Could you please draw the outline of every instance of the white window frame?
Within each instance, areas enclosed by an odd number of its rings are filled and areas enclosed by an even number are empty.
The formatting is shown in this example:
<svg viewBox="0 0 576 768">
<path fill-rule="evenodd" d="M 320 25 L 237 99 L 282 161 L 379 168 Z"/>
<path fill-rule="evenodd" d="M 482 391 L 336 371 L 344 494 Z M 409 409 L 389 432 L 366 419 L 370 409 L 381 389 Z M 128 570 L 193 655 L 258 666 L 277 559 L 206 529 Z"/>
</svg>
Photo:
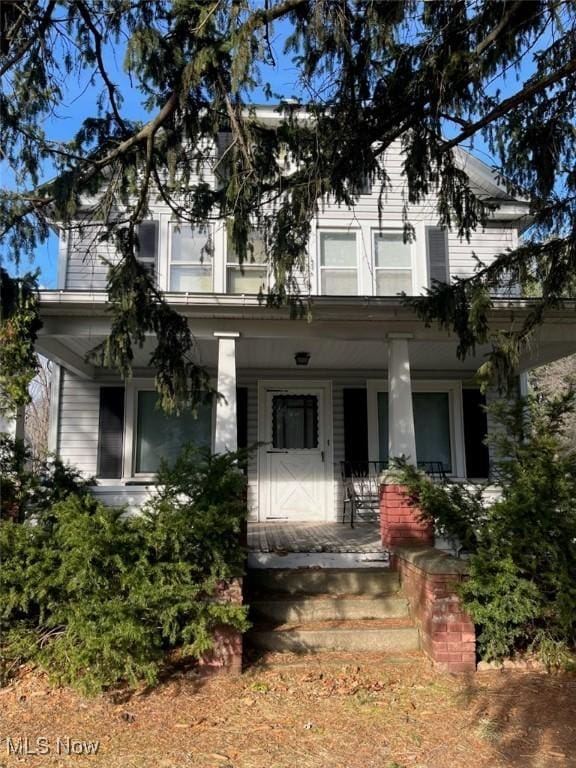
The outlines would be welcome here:
<svg viewBox="0 0 576 768">
<path fill-rule="evenodd" d="M 378 267 L 376 263 L 376 239 L 377 235 L 389 233 L 403 235 L 404 231 L 403 227 L 391 226 L 384 226 L 376 228 L 372 228 L 370 232 L 371 256 L 372 282 L 372 295 L 379 296 L 377 292 L 377 276 L 378 272 L 387 272 L 408 271 L 407 269 Z M 414 241 L 405 244 L 409 247 L 410 261 L 410 290 L 409 295 L 415 295 L 416 291 L 415 271 L 415 254 Z"/>
<path fill-rule="evenodd" d="M 464 479 L 466 475 L 466 470 L 462 397 L 462 382 L 453 380 L 412 380 L 411 384 L 412 392 L 433 393 L 447 393 L 449 405 L 449 422 L 452 471 L 448 476 L 455 479 Z M 384 379 L 367 380 L 368 445 L 369 449 L 369 459 L 377 459 L 380 454 L 378 422 L 378 393 L 389 391 L 388 381 Z"/>
<path fill-rule="evenodd" d="M 138 394 L 142 392 L 157 392 L 154 381 L 150 378 L 144 379 L 135 379 L 126 384 L 125 391 L 124 430 L 123 459 L 123 481 L 134 480 L 145 482 L 154 482 L 156 478 L 156 473 L 135 471 L 136 451 Z M 211 451 L 214 449 L 216 418 L 216 398 L 213 398 L 212 409 L 212 420 Z"/>
<path fill-rule="evenodd" d="M 323 266 L 321 259 L 321 243 L 322 235 L 327 234 L 354 234 L 355 238 L 356 252 L 356 263 L 355 267 L 357 288 L 355 296 L 362 295 L 362 278 L 359 255 L 360 251 L 360 243 L 362 240 L 362 231 L 360 227 L 356 226 L 341 226 L 328 225 L 323 222 L 316 227 L 315 247 L 316 262 L 316 292 L 318 296 L 325 296 L 344 295 L 342 294 L 324 294 L 322 291 L 322 274 L 325 269 L 329 269 L 335 271 L 349 271 L 352 267 L 339 267 Z"/>
<path fill-rule="evenodd" d="M 166 258 L 167 267 L 166 272 L 166 291 L 176 293 L 208 295 L 214 293 L 215 279 L 215 265 L 217 253 L 214 247 L 214 228 L 211 222 L 207 222 L 204 227 L 197 227 L 187 222 L 182 222 L 172 219 L 168 222 Z M 187 226 L 205 231 L 212 244 L 211 269 L 211 286 L 209 291 L 191 291 L 177 292 L 170 288 L 172 266 L 191 267 L 205 266 L 208 262 L 207 258 L 203 262 L 173 261 L 172 258 L 173 236 L 176 228 L 186 227 Z"/>
</svg>

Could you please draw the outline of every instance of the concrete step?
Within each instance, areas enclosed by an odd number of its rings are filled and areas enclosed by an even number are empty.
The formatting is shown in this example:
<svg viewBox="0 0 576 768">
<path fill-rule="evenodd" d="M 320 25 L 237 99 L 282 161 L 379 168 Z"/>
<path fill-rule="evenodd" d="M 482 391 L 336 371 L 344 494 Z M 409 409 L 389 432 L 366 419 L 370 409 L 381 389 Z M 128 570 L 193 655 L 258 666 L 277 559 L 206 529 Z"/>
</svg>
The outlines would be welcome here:
<svg viewBox="0 0 576 768">
<path fill-rule="evenodd" d="M 251 616 L 255 622 L 264 621 L 279 623 L 301 623 L 325 621 L 399 618 L 409 616 L 407 599 L 401 597 L 387 596 L 383 597 L 361 596 L 311 596 L 294 599 L 286 598 L 255 600 L 250 603 Z"/>
<path fill-rule="evenodd" d="M 373 621 L 362 622 L 320 622 L 312 624 L 289 625 L 273 628 L 257 628 L 250 631 L 247 636 L 248 642 L 255 647 L 269 651 L 302 653 L 302 652 L 341 651 L 366 652 L 376 651 L 385 652 L 410 652 L 420 650 L 418 630 L 401 620 Z"/>
<path fill-rule="evenodd" d="M 397 572 L 384 568 L 359 568 L 342 570 L 322 569 L 289 569 L 249 570 L 246 579 L 246 584 L 249 604 L 251 594 L 263 597 L 264 593 L 275 593 L 307 595 L 312 594 L 381 596 L 396 593 L 399 588 L 399 580 Z"/>
<path fill-rule="evenodd" d="M 284 569 L 317 568 L 334 569 L 381 568 L 389 565 L 389 552 L 380 550 L 371 552 L 362 551 L 354 552 L 248 552 L 247 563 L 249 569 Z"/>
</svg>

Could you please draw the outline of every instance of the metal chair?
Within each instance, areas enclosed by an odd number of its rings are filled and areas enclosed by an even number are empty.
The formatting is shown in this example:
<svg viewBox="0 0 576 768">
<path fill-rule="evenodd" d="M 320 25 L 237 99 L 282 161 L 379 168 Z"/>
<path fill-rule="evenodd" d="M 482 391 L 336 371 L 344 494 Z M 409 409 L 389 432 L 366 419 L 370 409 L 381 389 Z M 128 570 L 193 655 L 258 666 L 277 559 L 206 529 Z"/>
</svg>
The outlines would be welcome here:
<svg viewBox="0 0 576 768">
<path fill-rule="evenodd" d="M 373 461 L 353 462 L 344 460 L 341 464 L 341 472 L 344 494 L 342 523 L 346 522 L 347 511 L 349 507 L 350 527 L 354 528 L 356 518 L 374 521 L 379 519 L 379 475 L 387 466 L 387 462 Z"/>
<path fill-rule="evenodd" d="M 349 507 L 350 527 L 354 528 L 355 518 L 375 521 L 379 520 L 379 509 L 380 501 L 379 494 L 381 473 L 389 466 L 387 461 L 340 461 L 343 489 L 343 505 L 342 524 L 346 522 L 347 511 Z M 446 477 L 443 463 L 439 461 L 419 461 L 416 465 L 434 479 L 443 481 Z"/>
</svg>

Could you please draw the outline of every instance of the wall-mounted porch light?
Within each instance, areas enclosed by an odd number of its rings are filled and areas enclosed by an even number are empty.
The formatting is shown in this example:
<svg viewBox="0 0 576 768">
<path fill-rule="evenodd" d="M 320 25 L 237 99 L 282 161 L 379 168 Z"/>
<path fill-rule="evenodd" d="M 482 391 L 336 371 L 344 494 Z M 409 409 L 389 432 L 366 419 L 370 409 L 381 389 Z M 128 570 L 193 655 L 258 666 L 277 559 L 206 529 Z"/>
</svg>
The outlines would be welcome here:
<svg viewBox="0 0 576 768">
<path fill-rule="evenodd" d="M 294 357 L 297 366 L 307 366 L 310 360 L 311 354 L 305 351 L 297 352 Z"/>
</svg>

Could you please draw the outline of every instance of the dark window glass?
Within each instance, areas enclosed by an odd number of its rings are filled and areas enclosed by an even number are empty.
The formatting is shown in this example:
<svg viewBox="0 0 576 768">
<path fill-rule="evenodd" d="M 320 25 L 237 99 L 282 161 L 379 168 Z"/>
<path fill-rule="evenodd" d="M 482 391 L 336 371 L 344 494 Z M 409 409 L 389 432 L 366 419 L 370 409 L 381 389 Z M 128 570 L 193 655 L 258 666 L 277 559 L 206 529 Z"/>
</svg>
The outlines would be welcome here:
<svg viewBox="0 0 576 768">
<path fill-rule="evenodd" d="M 275 395 L 272 403 L 273 417 L 273 447 L 277 449 L 313 449 L 318 447 L 318 397 L 314 395 Z"/>
</svg>

